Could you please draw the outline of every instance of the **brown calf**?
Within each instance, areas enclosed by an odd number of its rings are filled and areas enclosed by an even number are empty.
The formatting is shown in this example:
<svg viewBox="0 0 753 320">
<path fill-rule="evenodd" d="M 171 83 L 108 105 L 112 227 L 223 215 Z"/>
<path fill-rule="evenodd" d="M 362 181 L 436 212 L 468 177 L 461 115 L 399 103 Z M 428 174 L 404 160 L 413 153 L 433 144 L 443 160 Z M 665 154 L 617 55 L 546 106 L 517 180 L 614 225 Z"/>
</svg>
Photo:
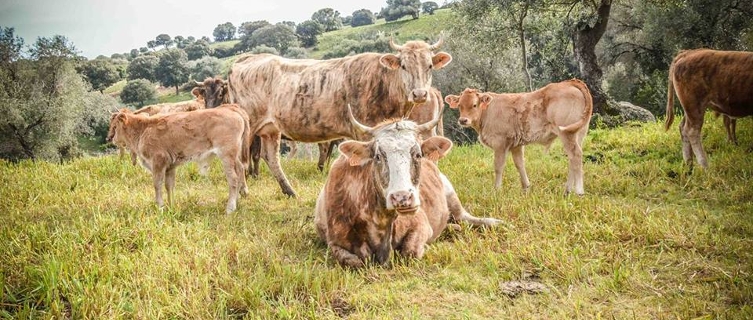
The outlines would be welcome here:
<svg viewBox="0 0 753 320">
<path fill-rule="evenodd" d="M 244 171 L 248 163 L 248 152 L 251 138 L 248 115 L 236 105 L 225 105 L 218 108 L 170 114 L 152 117 L 132 113 L 127 109 L 123 109 L 114 116 L 111 122 L 107 138 L 108 141 L 124 141 L 128 148 L 137 154 L 143 166 L 152 171 L 157 205 L 163 207 L 162 189 L 163 181 L 167 191 L 168 203 L 172 205 L 172 196 L 175 183 L 175 173 L 178 166 L 188 161 L 195 160 L 202 161 L 214 154 L 221 159 L 229 187 L 229 198 L 226 208 L 227 214 L 235 210 L 239 191 L 243 195 L 248 193 Z"/>
<path fill-rule="evenodd" d="M 681 122 L 680 127 L 683 149 L 683 157 L 686 163 L 691 164 L 694 154 L 699 165 L 703 167 L 708 167 L 707 157 L 701 142 L 701 133 L 706 109 L 710 107 L 714 111 L 732 119 L 753 115 L 753 66 L 753 52 L 729 51 L 720 51 L 704 49 L 681 51 L 674 59 L 669 69 L 668 86 L 668 100 L 666 110 L 666 116 L 665 129 L 669 129 L 674 119 L 674 98 L 675 92 L 683 108 L 685 116 Z"/>
<path fill-rule="evenodd" d="M 584 194 L 583 179 L 582 146 L 583 140 L 587 132 L 593 107 L 592 97 L 587 87 L 582 81 L 574 79 L 557 83 L 553 83 L 533 92 L 500 94 L 494 93 L 482 93 L 474 89 L 466 89 L 460 96 L 450 95 L 444 98 L 451 108 L 460 108 L 460 115 L 458 122 L 461 126 L 472 127 L 477 133 L 481 143 L 495 151 L 495 188 L 500 188 L 507 154 L 511 150 L 514 163 L 519 173 L 522 186 L 526 190 L 530 185 L 525 169 L 524 158 L 524 146 L 531 143 L 540 143 L 548 147 L 558 136 L 569 159 L 569 167 L 565 193 L 574 192 L 579 195 Z"/>
</svg>

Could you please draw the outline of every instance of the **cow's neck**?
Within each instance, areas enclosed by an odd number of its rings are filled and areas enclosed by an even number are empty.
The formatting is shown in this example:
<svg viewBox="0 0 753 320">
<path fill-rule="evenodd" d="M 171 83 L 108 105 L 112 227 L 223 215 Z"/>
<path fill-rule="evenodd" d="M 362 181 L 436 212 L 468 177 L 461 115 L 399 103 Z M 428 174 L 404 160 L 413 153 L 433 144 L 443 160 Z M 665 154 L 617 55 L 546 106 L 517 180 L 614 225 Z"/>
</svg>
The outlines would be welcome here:
<svg viewBox="0 0 753 320">
<path fill-rule="evenodd" d="M 367 232 L 369 233 L 368 239 L 369 245 L 372 249 L 372 253 L 376 262 L 382 264 L 388 262 L 392 249 L 392 237 L 393 225 L 398 213 L 394 210 L 386 210 L 386 200 L 383 189 L 377 180 L 375 174 L 374 168 L 368 165 L 368 169 L 371 173 L 369 181 L 366 185 L 366 190 L 371 192 L 373 202 L 369 204 L 374 210 L 371 216 L 371 221 L 373 228 Z"/>
<path fill-rule="evenodd" d="M 142 118 L 133 116 L 128 116 L 128 124 L 123 127 L 125 135 L 125 139 L 129 149 L 133 150 L 137 150 L 138 145 L 141 139 L 142 135 L 146 129 L 151 123 L 155 123 L 158 119 L 150 117 L 146 118 Z"/>
</svg>

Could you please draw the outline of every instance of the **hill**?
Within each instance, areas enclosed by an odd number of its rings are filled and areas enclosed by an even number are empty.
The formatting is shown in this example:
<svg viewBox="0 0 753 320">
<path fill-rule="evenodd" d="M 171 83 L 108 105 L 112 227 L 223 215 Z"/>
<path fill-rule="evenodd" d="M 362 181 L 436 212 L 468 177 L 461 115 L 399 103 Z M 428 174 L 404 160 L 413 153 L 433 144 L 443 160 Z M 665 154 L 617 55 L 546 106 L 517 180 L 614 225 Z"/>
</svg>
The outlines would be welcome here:
<svg viewBox="0 0 753 320">
<path fill-rule="evenodd" d="M 199 176 L 193 164 L 178 169 L 175 207 L 161 212 L 155 208 L 151 175 L 114 155 L 78 159 L 62 165 L 43 162 L 0 163 L 0 318 L 314 318 L 321 319 L 428 318 L 511 319 L 636 318 L 706 318 L 750 319 L 753 315 L 753 257 L 751 249 L 753 236 L 753 199 L 751 150 L 728 144 L 720 121 L 707 117 L 703 142 L 710 155 L 710 168 L 689 172 L 682 163 L 678 130 L 664 131 L 660 123 L 609 130 L 591 130 L 585 142 L 586 196 L 562 197 L 567 161 L 558 142 L 547 155 L 537 146 L 527 148 L 526 157 L 532 188 L 522 193 L 514 166 L 508 163 L 502 189 L 493 190 L 492 152 L 479 145 L 456 147 L 438 165 L 455 186 L 465 206 L 476 215 L 504 219 L 506 226 L 485 230 L 466 227 L 461 232 L 445 232 L 420 261 L 394 260 L 392 267 L 371 267 L 358 271 L 338 268 L 314 230 L 312 218 L 316 197 L 325 179 L 312 162 L 283 159 L 283 165 L 300 198 L 286 199 L 268 171 L 258 180 L 249 179 L 250 195 L 240 201 L 237 213 L 224 215 L 227 188 L 217 160 L 207 178 Z M 547 288 L 542 294 L 509 296 L 500 288 L 504 282 L 523 279 L 540 282 Z M 753 123 L 741 120 L 737 129 L 743 146 L 753 145 Z"/>
</svg>

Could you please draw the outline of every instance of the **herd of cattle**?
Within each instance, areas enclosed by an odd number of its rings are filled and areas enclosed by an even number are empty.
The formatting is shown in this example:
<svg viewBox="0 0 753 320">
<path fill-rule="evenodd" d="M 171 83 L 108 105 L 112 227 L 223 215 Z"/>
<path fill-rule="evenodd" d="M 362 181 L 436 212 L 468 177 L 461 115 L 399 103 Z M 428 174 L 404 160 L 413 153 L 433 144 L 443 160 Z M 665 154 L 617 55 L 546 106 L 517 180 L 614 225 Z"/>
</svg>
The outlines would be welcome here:
<svg viewBox="0 0 753 320">
<path fill-rule="evenodd" d="M 576 79 L 550 84 L 533 92 L 499 94 L 468 88 L 458 95 L 443 96 L 432 86 L 432 71 L 443 68 L 453 59 L 447 52 L 435 52 L 442 41 L 430 45 L 422 41 L 410 41 L 401 46 L 389 41 L 394 53 L 368 53 L 328 60 L 290 59 L 268 54 L 250 54 L 243 56 L 233 64 L 227 80 L 209 78 L 192 89 L 195 100 L 180 103 L 153 105 L 134 111 L 122 109 L 112 115 L 107 140 L 130 151 L 134 165 L 137 159 L 152 173 L 157 203 L 162 208 L 162 184 L 167 189 L 168 204 L 172 202 L 176 166 L 195 159 L 204 175 L 212 155 L 221 160 L 229 187 L 228 214 L 236 209 L 238 194 L 247 194 L 246 173 L 258 175 L 258 161 L 263 158 L 285 195 L 297 196 L 279 163 L 281 139 L 320 143 L 320 170 L 336 142 L 341 154 L 331 165 L 326 181 L 316 201 L 315 224 L 317 232 L 340 264 L 357 267 L 369 261 L 385 263 L 394 249 L 405 256 L 421 258 L 425 245 L 438 237 L 451 221 L 465 221 L 473 225 L 494 226 L 501 220 L 475 217 L 464 209 L 450 181 L 437 167 L 437 161 L 449 152 L 453 142 L 443 136 L 441 121 L 445 102 L 460 112 L 457 124 L 477 130 L 481 143 L 494 150 L 495 187 L 500 188 L 507 153 L 511 152 L 524 189 L 530 186 L 524 163 L 524 146 L 535 142 L 549 146 L 556 138 L 561 141 L 569 161 L 565 193 L 584 194 L 582 145 L 588 130 L 593 108 L 592 98 L 587 85 Z M 670 70 L 666 126 L 672 123 L 674 93 L 678 96 L 686 115 L 681 124 L 684 159 L 690 163 L 693 151 L 700 165 L 707 166 L 707 161 L 700 143 L 700 131 L 706 107 L 733 119 L 753 114 L 753 53 L 693 50 L 681 52 L 675 59 Z"/>
</svg>

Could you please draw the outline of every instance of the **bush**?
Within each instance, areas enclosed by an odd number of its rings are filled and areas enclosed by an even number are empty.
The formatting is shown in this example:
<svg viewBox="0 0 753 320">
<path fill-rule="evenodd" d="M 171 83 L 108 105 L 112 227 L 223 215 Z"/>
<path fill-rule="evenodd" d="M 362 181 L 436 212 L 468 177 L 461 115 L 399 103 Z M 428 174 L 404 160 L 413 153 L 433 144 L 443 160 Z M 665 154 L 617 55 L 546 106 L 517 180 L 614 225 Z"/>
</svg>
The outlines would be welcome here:
<svg viewBox="0 0 753 320">
<path fill-rule="evenodd" d="M 202 81 L 208 77 L 214 77 L 222 74 L 223 62 L 219 59 L 215 57 L 206 56 L 198 60 L 190 61 L 188 62 L 187 66 L 189 70 L 189 75 L 191 79 L 198 81 Z M 190 81 L 189 84 L 193 85 Z"/>
<path fill-rule="evenodd" d="M 120 98 L 123 103 L 139 107 L 144 106 L 148 102 L 155 100 L 157 96 L 154 84 L 146 79 L 136 79 L 128 81 L 120 94 Z"/>
</svg>

